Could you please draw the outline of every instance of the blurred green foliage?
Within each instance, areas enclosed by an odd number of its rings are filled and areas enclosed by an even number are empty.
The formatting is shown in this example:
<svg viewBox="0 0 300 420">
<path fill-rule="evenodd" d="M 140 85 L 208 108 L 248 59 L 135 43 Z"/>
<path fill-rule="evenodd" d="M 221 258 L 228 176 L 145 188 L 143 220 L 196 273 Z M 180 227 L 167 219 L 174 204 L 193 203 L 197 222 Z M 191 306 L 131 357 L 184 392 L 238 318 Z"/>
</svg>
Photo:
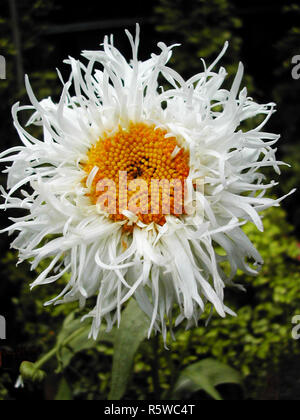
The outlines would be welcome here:
<svg viewBox="0 0 300 420">
<path fill-rule="evenodd" d="M 300 146 L 299 148 L 300 137 L 299 133 L 300 129 L 299 107 L 300 89 L 300 80 L 293 80 L 291 73 L 295 64 L 291 64 L 292 57 L 300 55 L 300 8 L 299 4 L 293 3 L 283 8 L 283 16 L 292 16 L 296 21 L 286 32 L 282 38 L 275 44 L 278 66 L 273 70 L 276 76 L 277 82 L 274 87 L 273 92 L 274 99 L 278 105 L 280 112 L 276 120 L 276 129 L 282 133 L 283 140 L 280 151 L 281 156 L 292 166 L 289 170 L 284 171 L 282 180 L 278 190 L 278 194 L 282 193 L 286 194 L 292 188 L 299 185 L 300 175 Z M 299 208 L 300 193 L 299 188 L 289 201 L 289 219 L 299 234 L 300 231 L 300 206 Z"/>
<path fill-rule="evenodd" d="M 299 343 L 291 338 L 291 318 L 300 311 L 299 296 L 300 289 L 299 250 L 293 229 L 300 226 L 298 194 L 288 208 L 289 224 L 285 211 L 277 208 L 267 211 L 265 218 L 265 233 L 261 234 L 250 224 L 244 228 L 266 261 L 259 276 L 251 279 L 240 272 L 235 281 L 247 286 L 247 293 L 227 289 L 226 302 L 239 316 L 221 319 L 215 315 L 206 329 L 201 322 L 197 328 L 187 333 L 182 327 L 176 330 L 176 341 L 169 344 L 170 350 L 165 350 L 160 339 L 144 340 L 135 358 L 132 381 L 124 397 L 132 399 L 151 399 L 157 395 L 157 378 L 161 394 L 167 395 L 183 369 L 206 358 L 214 358 L 233 367 L 242 374 L 245 380 L 244 398 L 280 398 L 285 387 L 285 396 L 294 397 L 298 390 L 287 389 L 286 383 L 293 383 L 293 371 L 299 364 Z M 182 43 L 183 47 L 175 50 L 171 62 L 186 78 L 202 69 L 200 58 L 204 57 L 207 63 L 211 63 L 219 53 L 227 39 L 231 42 L 229 52 L 220 63 L 228 70 L 230 83 L 238 64 L 249 44 L 245 44 L 245 16 L 236 0 L 157 0 L 154 16 L 158 33 L 169 43 Z M 29 285 L 39 273 L 30 272 L 27 263 L 16 267 L 17 255 L 13 252 L 6 252 L 7 244 L 2 246 L 0 292 L 2 307 L 9 320 L 7 343 L 1 343 L 0 351 L 16 352 L 17 348 L 27 351 L 27 361 L 35 362 L 39 357 L 55 347 L 58 334 L 67 318 L 77 308 L 75 304 L 44 308 L 43 303 L 58 293 L 65 280 L 54 286 L 29 290 Z M 64 368 L 55 374 L 49 374 L 44 384 L 26 384 L 25 391 L 13 389 L 21 360 L 15 358 L 6 371 L 5 362 L 0 370 L 0 399 L 60 399 L 94 400 L 107 398 L 110 391 L 113 349 L 111 341 L 99 340 L 94 346 L 76 346 L 83 351 L 76 352 L 72 346 L 62 354 Z M 267 100 L 276 100 L 280 109 L 272 129 L 282 133 L 285 139 L 281 153 L 292 165 L 292 169 L 283 173 L 283 182 L 275 193 L 287 192 L 298 184 L 300 176 L 299 129 L 300 122 L 296 110 L 299 103 L 300 83 L 291 81 L 291 56 L 298 54 L 300 26 L 296 23 L 293 27 L 281 31 L 282 35 L 272 47 L 276 58 L 272 76 L 275 83 Z M 34 90 L 39 98 L 58 94 L 58 84 L 51 61 L 55 51 L 54 43 L 41 35 L 48 22 L 48 15 L 57 8 L 57 2 L 49 0 L 19 1 L 19 12 L 25 73 L 30 72 Z M 0 53 L 7 58 L 9 79 L 0 83 L 0 95 L 10 100 L 0 102 L 1 119 L 0 132 L 3 148 L 18 141 L 10 120 L 10 107 L 17 100 L 23 100 L 26 91 L 18 92 L 14 68 L 16 51 L 12 41 L 9 9 L 4 7 L 0 12 Z M 250 94 L 262 93 L 263 88 L 256 89 L 258 74 L 251 74 L 251 68 L 247 66 L 244 84 L 248 86 Z M 299 16 L 299 6 L 292 0 L 281 4 L 282 16 Z M 224 392 L 228 398 L 242 397 L 239 390 L 227 388 Z M 58 367 L 55 357 L 44 367 L 47 372 L 54 372 Z M 192 394 L 187 392 L 186 398 L 208 398 L 202 391 L 196 391 Z M 159 379 L 153 374 L 158 366 Z"/>
<path fill-rule="evenodd" d="M 285 212 L 281 209 L 276 208 L 268 211 L 264 220 L 265 233 L 261 234 L 253 225 L 248 224 L 245 229 L 249 236 L 263 256 L 265 263 L 260 274 L 256 277 L 250 278 L 240 274 L 235 281 L 247 286 L 246 296 L 231 296 L 238 317 L 228 317 L 223 320 L 214 318 L 207 330 L 200 328 L 196 333 L 198 344 L 196 352 L 200 357 L 208 353 L 237 368 L 246 376 L 249 391 L 263 389 L 269 375 L 279 372 L 280 361 L 288 356 L 300 353 L 299 343 L 292 339 L 291 333 L 292 327 L 291 321 L 293 316 L 299 313 L 300 276 L 299 249 L 297 241 L 291 235 L 292 227 L 285 221 Z"/>
<path fill-rule="evenodd" d="M 229 0 L 214 0 L 210 1 L 202 0 L 195 0 L 191 1 L 181 0 L 160 0 L 155 10 L 157 15 L 156 22 L 157 31 L 163 35 L 171 43 L 180 43 L 182 47 L 177 48 L 174 53 L 171 62 L 175 66 L 177 71 L 182 74 L 187 78 L 199 72 L 202 67 L 201 59 L 204 58 L 207 64 L 212 63 L 221 52 L 226 41 L 231 42 L 227 53 L 222 59 L 221 65 L 226 68 L 228 75 L 228 87 L 236 72 L 241 55 L 240 53 L 242 42 L 241 36 L 238 31 L 242 25 L 242 21 L 238 16 L 234 4 Z M 250 88 L 251 93 L 253 84 L 250 76 L 246 74 L 244 81 Z"/>
<path fill-rule="evenodd" d="M 55 45 L 43 36 L 43 32 L 47 26 L 49 13 L 59 8 L 56 2 L 49 0 L 22 0 L 22 2 L 17 2 L 18 25 L 21 48 L 20 53 L 22 70 L 24 74 L 29 74 L 33 89 L 39 99 L 49 96 L 57 95 L 59 86 L 55 69 L 51 66 L 51 62 L 55 49 Z M 0 95 L 3 100 L 0 101 L 1 122 L 0 125 L 1 151 L 17 142 L 17 137 L 14 130 L 11 117 L 11 107 L 16 102 L 23 102 L 28 103 L 24 82 L 22 87 L 19 86 L 17 74 L 17 50 L 14 42 L 13 31 L 13 27 L 9 5 L 9 0 L 2 4 L 0 12 L 0 54 L 6 58 L 7 74 L 6 80 L 2 80 L 0 84 Z"/>
</svg>

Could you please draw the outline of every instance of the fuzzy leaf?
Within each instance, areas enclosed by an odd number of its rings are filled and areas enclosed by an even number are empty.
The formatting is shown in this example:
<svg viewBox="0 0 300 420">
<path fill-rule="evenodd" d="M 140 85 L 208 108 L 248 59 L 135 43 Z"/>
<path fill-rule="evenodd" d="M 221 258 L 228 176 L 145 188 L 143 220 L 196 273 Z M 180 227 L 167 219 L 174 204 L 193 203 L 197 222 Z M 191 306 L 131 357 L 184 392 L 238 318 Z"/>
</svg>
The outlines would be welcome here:
<svg viewBox="0 0 300 420">
<path fill-rule="evenodd" d="M 141 310 L 136 302 L 132 298 L 122 315 L 122 319 L 120 323 L 120 327 L 116 334 L 114 349 L 111 390 L 108 399 L 111 400 L 117 400 L 121 399 L 125 392 L 132 372 L 133 362 L 135 354 L 143 340 L 146 338 L 149 326 L 149 320 L 145 314 Z"/>
<path fill-rule="evenodd" d="M 55 397 L 55 401 L 56 400 L 64 401 L 73 400 L 73 395 L 70 387 L 68 383 L 64 377 L 60 380 L 57 393 Z"/>
<path fill-rule="evenodd" d="M 189 366 L 183 370 L 175 386 L 173 396 L 176 400 L 184 391 L 188 391 L 191 393 L 202 390 L 216 400 L 222 400 L 222 397 L 215 387 L 222 384 L 237 384 L 242 386 L 243 381 L 241 375 L 234 369 L 220 362 L 213 359 L 206 359 Z"/>
</svg>

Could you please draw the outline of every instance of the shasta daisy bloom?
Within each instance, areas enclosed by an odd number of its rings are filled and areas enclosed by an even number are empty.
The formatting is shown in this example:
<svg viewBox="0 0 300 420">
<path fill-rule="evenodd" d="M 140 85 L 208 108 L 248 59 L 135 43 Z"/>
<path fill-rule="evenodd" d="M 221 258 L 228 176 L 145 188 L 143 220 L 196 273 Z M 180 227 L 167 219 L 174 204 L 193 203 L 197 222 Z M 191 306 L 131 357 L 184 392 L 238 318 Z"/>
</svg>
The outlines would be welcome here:
<svg viewBox="0 0 300 420">
<path fill-rule="evenodd" d="M 12 111 L 15 126 L 23 145 L 1 153 L 1 162 L 13 162 L 6 170 L 8 174 L 8 191 L 2 190 L 4 200 L 1 209 L 20 208 L 26 210 L 25 216 L 12 220 L 13 224 L 3 231 L 19 233 L 12 245 L 19 253 L 20 261 L 29 260 L 34 270 L 42 260 L 50 258 L 49 265 L 30 286 L 52 284 L 69 272 L 69 280 L 59 295 L 47 304 L 78 301 L 82 308 L 89 297 L 97 296 L 96 305 L 87 316 L 93 318 L 91 336 L 96 337 L 104 318 L 109 329 L 120 321 L 122 306 L 133 297 L 149 317 L 149 331 L 161 331 L 165 340 L 168 323 L 172 326 L 172 314 L 177 313 L 176 325 L 187 319 L 187 328 L 197 322 L 208 304 L 222 317 L 233 313 L 224 303 L 225 285 L 232 285 L 238 268 L 250 275 L 256 275 L 263 260 L 240 227 L 250 220 L 262 231 L 263 227 L 260 211 L 279 204 L 280 200 L 265 199 L 265 192 L 276 183 L 266 183 L 259 169 L 272 166 L 278 174 L 280 163 L 276 159 L 274 145 L 280 137 L 262 130 L 276 108 L 273 103 L 262 105 L 255 103 L 240 86 L 244 70 L 241 63 L 230 91 L 221 88 L 227 74 L 224 68 L 213 71 L 227 48 L 227 44 L 214 63 L 191 78 L 186 80 L 168 65 L 174 47 L 159 43 L 159 52 L 144 62 L 138 61 L 139 29 L 138 25 L 135 39 L 127 32 L 132 49 L 133 58 L 129 63 L 113 45 L 113 38 L 105 38 L 101 51 L 83 51 L 87 65 L 70 57 L 66 62 L 71 68 L 70 77 L 63 85 L 60 101 L 56 103 L 50 98 L 37 101 L 26 76 L 26 86 L 31 106 L 14 105 Z M 43 138 L 35 138 L 22 127 L 18 119 L 18 112 L 33 110 L 28 125 L 42 126 Z M 264 115 L 264 122 L 247 132 L 241 128 L 244 120 Z M 224 262 L 230 262 L 231 270 L 229 276 L 223 269 Z M 169 182 L 169 196 L 165 192 L 164 180 Z M 159 80 L 170 88 L 164 90 L 159 84 Z M 166 196 L 170 206 L 165 206 Z"/>
</svg>

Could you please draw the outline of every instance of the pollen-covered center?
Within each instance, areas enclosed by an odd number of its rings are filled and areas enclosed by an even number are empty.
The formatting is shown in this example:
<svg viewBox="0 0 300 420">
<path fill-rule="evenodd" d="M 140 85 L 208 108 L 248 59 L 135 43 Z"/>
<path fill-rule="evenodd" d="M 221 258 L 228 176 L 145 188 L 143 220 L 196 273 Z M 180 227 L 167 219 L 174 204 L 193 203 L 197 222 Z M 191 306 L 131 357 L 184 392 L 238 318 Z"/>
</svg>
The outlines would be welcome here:
<svg viewBox="0 0 300 420">
<path fill-rule="evenodd" d="M 106 134 L 95 143 L 88 152 L 86 161 L 82 166 L 87 175 L 84 180 L 84 184 L 89 184 L 89 195 L 92 203 L 100 205 L 109 213 L 109 217 L 114 221 L 128 220 L 128 211 L 145 224 L 154 222 L 162 226 L 166 221 L 165 216 L 169 214 L 176 216 L 183 214 L 184 184 L 189 172 L 189 153 L 178 145 L 175 137 L 167 136 L 167 131 L 144 123 L 131 123 L 127 129 L 120 128 L 115 134 L 111 135 Z M 130 230 L 132 223 L 128 223 L 123 226 Z"/>
</svg>

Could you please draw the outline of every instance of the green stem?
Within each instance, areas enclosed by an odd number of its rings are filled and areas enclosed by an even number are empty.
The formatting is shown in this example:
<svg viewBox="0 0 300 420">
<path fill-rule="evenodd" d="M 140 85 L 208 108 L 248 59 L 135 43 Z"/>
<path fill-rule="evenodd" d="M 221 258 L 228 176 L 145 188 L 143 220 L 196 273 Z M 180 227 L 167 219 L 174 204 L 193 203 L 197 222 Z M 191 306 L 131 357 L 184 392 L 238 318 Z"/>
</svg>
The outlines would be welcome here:
<svg viewBox="0 0 300 420">
<path fill-rule="evenodd" d="M 56 345 L 50 352 L 49 352 L 40 359 L 34 364 L 35 368 L 35 370 L 39 370 L 45 363 L 53 357 L 54 357 L 57 352 L 58 349 Z"/>
<path fill-rule="evenodd" d="M 38 370 L 45 364 L 53 357 L 64 347 L 65 347 L 85 329 L 85 327 L 81 327 L 70 335 L 68 338 L 59 345 L 57 345 L 50 351 L 40 359 L 34 364 L 36 372 Z"/>
</svg>

